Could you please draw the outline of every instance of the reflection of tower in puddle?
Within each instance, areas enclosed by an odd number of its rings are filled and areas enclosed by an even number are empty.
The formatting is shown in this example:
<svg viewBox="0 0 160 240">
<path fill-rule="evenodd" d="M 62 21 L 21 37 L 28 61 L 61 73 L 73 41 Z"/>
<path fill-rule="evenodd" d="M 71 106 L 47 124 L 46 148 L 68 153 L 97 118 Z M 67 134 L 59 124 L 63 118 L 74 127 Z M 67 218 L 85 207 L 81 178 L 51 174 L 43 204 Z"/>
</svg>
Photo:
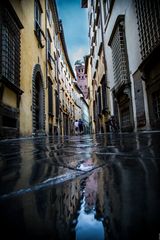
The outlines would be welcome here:
<svg viewBox="0 0 160 240">
<path fill-rule="evenodd" d="M 81 240 L 85 239 L 87 240 L 92 239 L 103 240 L 104 238 L 104 230 L 103 223 L 102 212 L 100 212 L 100 204 L 99 196 L 100 192 L 98 188 L 99 178 L 99 173 L 98 171 L 94 171 L 93 173 L 81 182 L 82 192 L 80 209 L 75 230 L 76 234 L 76 238 L 77 240 Z"/>
<path fill-rule="evenodd" d="M 96 204 L 97 190 L 97 172 L 93 172 L 88 178 L 86 182 L 85 190 L 84 194 L 85 198 L 85 211 L 88 212 L 93 209 L 94 209 Z"/>
</svg>

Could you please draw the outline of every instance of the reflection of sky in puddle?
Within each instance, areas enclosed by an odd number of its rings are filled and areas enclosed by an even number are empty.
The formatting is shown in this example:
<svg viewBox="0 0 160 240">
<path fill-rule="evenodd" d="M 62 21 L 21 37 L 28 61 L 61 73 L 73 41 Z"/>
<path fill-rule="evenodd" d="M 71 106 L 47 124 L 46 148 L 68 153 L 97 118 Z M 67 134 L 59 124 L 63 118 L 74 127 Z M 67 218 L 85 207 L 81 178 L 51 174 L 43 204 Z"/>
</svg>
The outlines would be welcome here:
<svg viewBox="0 0 160 240">
<path fill-rule="evenodd" d="M 77 168 L 80 170 L 84 171 L 88 171 L 92 169 L 94 167 L 92 166 L 87 166 L 83 164 L 79 164 L 81 165 Z"/>
<path fill-rule="evenodd" d="M 98 207 L 96 203 L 98 199 L 97 200 L 98 194 L 98 184 L 97 186 L 98 180 L 98 172 L 94 172 L 82 183 L 84 187 L 82 194 L 82 199 L 81 206 L 79 214 L 77 221 L 76 229 L 76 240 L 91 240 L 89 239 L 103 240 L 104 238 L 104 227 L 102 221 L 102 219 L 97 221 L 96 216 L 96 208 Z M 84 163 L 84 167 L 92 167 L 92 163 L 90 158 L 88 161 Z"/>
<path fill-rule="evenodd" d="M 94 165 L 93 163 L 93 159 L 91 158 L 87 159 L 86 158 L 85 162 L 81 163 L 79 167 L 78 168 L 79 170 L 86 171 L 91 171 L 89 170 L 93 169 Z"/>
<path fill-rule="evenodd" d="M 95 216 L 96 212 L 92 209 L 88 214 L 85 212 L 85 198 L 84 196 L 83 201 L 81 207 L 80 213 L 78 218 L 78 222 L 76 228 L 76 240 L 91 240 L 89 239 L 103 240 L 104 238 L 104 230 L 102 222 L 95 219 Z"/>
</svg>

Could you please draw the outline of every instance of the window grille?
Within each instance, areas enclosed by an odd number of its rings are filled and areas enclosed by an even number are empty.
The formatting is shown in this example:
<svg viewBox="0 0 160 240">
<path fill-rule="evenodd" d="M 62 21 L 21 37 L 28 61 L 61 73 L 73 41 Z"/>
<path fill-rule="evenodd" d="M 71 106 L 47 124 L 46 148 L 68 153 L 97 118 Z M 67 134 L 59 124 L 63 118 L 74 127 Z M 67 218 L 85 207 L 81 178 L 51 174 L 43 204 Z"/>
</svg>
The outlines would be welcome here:
<svg viewBox="0 0 160 240">
<path fill-rule="evenodd" d="M 158 0 L 151 1 L 149 0 L 135 0 L 136 9 L 137 15 L 138 24 L 139 36 L 140 45 L 141 53 L 142 60 L 144 60 L 153 50 L 156 46 L 160 44 L 160 1 Z"/>
<path fill-rule="evenodd" d="M 1 73 L 3 77 L 18 87 L 20 86 L 20 30 L 16 23 L 12 17 L 7 9 L 5 8 L 3 13 L 2 22 L 1 49 L 1 66 Z"/>
<path fill-rule="evenodd" d="M 128 67 L 128 63 L 126 51 L 125 35 L 124 26 L 124 21 L 120 21 L 117 27 L 111 43 L 112 53 L 113 67 L 115 83 L 126 82 L 128 81 L 129 77 Z"/>
</svg>

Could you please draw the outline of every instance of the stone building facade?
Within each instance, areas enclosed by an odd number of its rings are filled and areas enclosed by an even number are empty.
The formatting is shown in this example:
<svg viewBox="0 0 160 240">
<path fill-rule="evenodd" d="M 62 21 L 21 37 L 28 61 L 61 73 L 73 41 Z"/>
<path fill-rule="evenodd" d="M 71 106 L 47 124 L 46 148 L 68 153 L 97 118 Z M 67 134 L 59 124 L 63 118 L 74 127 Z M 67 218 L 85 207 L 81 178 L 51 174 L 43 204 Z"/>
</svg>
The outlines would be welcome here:
<svg viewBox="0 0 160 240">
<path fill-rule="evenodd" d="M 94 1 L 90 0 L 86 1 L 82 0 L 82 7 L 88 8 L 90 46 L 94 51 L 90 51 L 90 58 L 91 72 L 96 74 L 91 74 L 92 81 L 95 82 L 95 77 L 98 71 L 94 69 L 93 59 L 97 58 L 98 67 L 100 63 L 103 69 L 106 61 L 106 68 L 99 72 L 105 72 L 107 79 L 107 87 L 109 87 L 109 91 L 105 93 L 101 91 L 101 95 L 98 84 L 94 91 L 95 96 L 99 96 L 99 106 L 95 103 L 93 114 L 98 122 L 97 112 L 102 106 L 104 96 L 108 95 L 109 101 L 109 109 L 110 115 L 114 115 L 119 126 L 120 131 L 135 131 L 148 130 L 152 129 L 156 130 L 160 128 L 159 122 L 160 118 L 159 114 L 160 108 L 159 94 L 160 82 L 159 76 L 160 76 L 159 54 L 160 44 L 160 31 L 159 24 L 160 4 L 158 0 L 153 1 L 127 0 L 120 1 L 118 0 L 111 0 L 107 1 L 99 0 Z M 101 64 L 99 54 L 95 53 L 95 49 L 98 45 L 97 41 L 98 29 L 103 33 L 101 41 L 102 50 L 105 55 Z M 93 28 L 93 23 L 95 20 L 95 25 Z M 100 129 L 97 127 L 96 131 Z"/>
</svg>

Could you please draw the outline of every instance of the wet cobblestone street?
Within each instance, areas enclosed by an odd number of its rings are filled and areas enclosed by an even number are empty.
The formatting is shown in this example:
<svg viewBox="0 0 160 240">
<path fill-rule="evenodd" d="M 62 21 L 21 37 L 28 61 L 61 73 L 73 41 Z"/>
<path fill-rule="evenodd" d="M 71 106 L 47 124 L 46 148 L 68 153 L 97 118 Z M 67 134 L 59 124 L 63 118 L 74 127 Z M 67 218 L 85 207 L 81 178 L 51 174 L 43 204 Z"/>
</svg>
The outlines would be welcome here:
<svg viewBox="0 0 160 240">
<path fill-rule="evenodd" d="M 158 240 L 160 231 L 160 132 L 155 132 L 149 133 L 138 133 L 85 135 L 60 138 L 56 137 L 50 138 L 46 137 L 9 140 L 4 140 L 0 142 L 0 205 L 1 233 L 6 240 L 10 236 L 16 239 L 68 239 L 87 240 L 91 239 L 100 240 L 107 239 L 112 240 L 149 239 Z M 5 226 L 8 230 L 3 230 Z"/>
</svg>

